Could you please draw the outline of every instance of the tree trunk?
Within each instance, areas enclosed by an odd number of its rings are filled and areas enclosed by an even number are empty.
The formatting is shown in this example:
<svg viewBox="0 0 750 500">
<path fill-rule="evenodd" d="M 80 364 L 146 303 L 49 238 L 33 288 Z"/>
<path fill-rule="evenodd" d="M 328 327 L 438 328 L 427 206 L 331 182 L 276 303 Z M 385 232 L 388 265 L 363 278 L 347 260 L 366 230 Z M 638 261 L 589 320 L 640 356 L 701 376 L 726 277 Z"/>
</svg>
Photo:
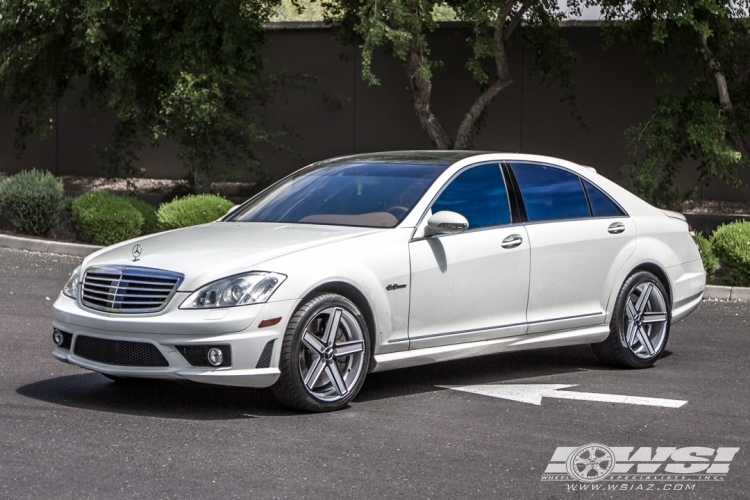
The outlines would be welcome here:
<svg viewBox="0 0 750 500">
<path fill-rule="evenodd" d="M 713 53 L 708 46 L 706 34 L 701 34 L 701 38 L 703 49 L 703 55 L 709 67 L 713 73 L 716 83 L 719 96 L 719 102 L 722 109 L 725 112 L 730 123 L 730 139 L 734 147 L 742 154 L 745 159 L 750 158 L 750 150 L 747 145 L 743 136 L 737 129 L 736 122 L 735 110 L 731 101 L 727 84 L 726 79 L 720 65 L 715 59 Z"/>
<path fill-rule="evenodd" d="M 495 57 L 495 63 L 497 74 L 497 80 L 478 96 L 464 117 L 459 127 L 455 142 L 451 140 L 440 122 L 431 109 L 431 95 L 432 85 L 430 81 L 424 79 L 419 73 L 424 61 L 422 52 L 416 44 L 412 45 L 405 62 L 405 66 L 410 83 L 413 100 L 413 106 L 421 126 L 431 141 L 435 149 L 465 149 L 470 146 L 475 132 L 475 125 L 482 113 L 499 93 L 513 83 L 510 73 L 507 51 L 506 41 L 519 23 L 528 7 L 522 5 L 506 25 L 496 28 L 493 35 L 498 48 Z M 517 0 L 509 0 L 499 12 L 500 19 L 506 19 L 517 4 Z"/>
<path fill-rule="evenodd" d="M 418 73 L 423 64 L 423 56 L 421 50 L 413 43 L 406 58 L 405 65 L 410 84 L 413 100 L 413 105 L 418 119 L 422 128 L 429 138 L 435 148 L 444 150 L 452 149 L 452 141 L 431 109 L 431 95 L 432 85 L 430 81 L 426 80 Z"/>
</svg>

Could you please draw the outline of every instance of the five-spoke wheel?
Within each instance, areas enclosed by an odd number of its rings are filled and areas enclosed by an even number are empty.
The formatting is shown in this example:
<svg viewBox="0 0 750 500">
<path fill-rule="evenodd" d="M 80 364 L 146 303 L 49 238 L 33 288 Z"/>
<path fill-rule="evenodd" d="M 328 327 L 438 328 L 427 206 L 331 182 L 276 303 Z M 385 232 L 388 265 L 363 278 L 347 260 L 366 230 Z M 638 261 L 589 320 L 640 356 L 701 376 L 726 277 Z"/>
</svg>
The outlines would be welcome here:
<svg viewBox="0 0 750 500">
<path fill-rule="evenodd" d="M 346 406 L 360 389 L 366 374 L 369 360 L 370 344 L 365 321 L 356 305 L 344 297 L 336 294 L 324 294 L 311 299 L 299 308 L 290 322 L 285 335 L 280 362 L 281 378 L 272 388 L 272 392 L 283 404 L 296 409 L 311 411 L 332 411 Z"/>
<path fill-rule="evenodd" d="M 650 367 L 661 355 L 667 342 L 670 324 L 670 305 L 667 293 L 660 280 L 652 273 L 641 271 L 630 276 L 622 286 L 615 305 L 615 309 L 610 324 L 610 335 L 604 342 L 592 345 L 594 351 L 600 359 L 611 365 L 638 368 Z"/>
</svg>

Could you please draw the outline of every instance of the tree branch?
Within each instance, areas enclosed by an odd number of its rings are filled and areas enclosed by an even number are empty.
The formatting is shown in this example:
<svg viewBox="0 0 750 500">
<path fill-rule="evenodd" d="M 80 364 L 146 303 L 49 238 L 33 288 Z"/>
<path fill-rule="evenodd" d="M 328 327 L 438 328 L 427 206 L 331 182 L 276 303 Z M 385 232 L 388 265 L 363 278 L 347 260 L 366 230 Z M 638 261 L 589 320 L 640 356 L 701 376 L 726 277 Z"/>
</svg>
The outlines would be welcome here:
<svg viewBox="0 0 750 500">
<path fill-rule="evenodd" d="M 505 88 L 512 84 L 507 56 L 507 50 L 503 33 L 504 29 L 499 27 L 494 30 L 494 38 L 497 45 L 497 51 L 495 55 L 495 61 L 497 72 L 497 80 L 492 85 L 479 95 L 465 116 L 460 125 L 454 145 L 454 149 L 464 149 L 469 146 L 477 119 L 495 97 Z"/>
<path fill-rule="evenodd" d="M 524 14 L 525 14 L 529 7 L 527 3 L 526 5 L 523 5 L 510 22 L 505 28 L 504 37 L 505 40 L 508 40 L 515 29 L 522 19 Z"/>
</svg>

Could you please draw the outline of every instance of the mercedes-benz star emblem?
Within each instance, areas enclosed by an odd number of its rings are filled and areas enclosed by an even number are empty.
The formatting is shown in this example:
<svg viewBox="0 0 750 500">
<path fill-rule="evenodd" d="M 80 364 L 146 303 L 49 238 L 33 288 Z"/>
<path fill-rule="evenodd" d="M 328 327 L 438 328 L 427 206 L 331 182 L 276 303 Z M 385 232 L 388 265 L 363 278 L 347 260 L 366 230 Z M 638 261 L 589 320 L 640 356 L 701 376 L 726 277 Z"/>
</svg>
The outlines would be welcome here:
<svg viewBox="0 0 750 500">
<path fill-rule="evenodd" d="M 137 244 L 133 246 L 132 250 L 133 260 L 134 262 L 138 260 L 138 259 L 142 253 L 142 248 L 140 244 Z"/>
</svg>

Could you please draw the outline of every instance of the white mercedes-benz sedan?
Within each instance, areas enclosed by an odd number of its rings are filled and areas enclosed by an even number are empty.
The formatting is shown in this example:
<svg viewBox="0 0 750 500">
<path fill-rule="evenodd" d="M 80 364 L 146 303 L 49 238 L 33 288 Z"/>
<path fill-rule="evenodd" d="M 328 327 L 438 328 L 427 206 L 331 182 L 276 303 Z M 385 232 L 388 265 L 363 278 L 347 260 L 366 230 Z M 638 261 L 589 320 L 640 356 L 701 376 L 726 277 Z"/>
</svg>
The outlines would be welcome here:
<svg viewBox="0 0 750 500">
<path fill-rule="evenodd" d="M 412 151 L 348 156 L 315 163 L 284 178 L 213 223 L 142 237 L 92 253 L 74 272 L 54 305 L 54 357 L 120 381 L 135 378 L 164 378 L 249 387 L 269 387 L 282 404 L 304 411 L 329 411 L 345 407 L 361 389 L 367 373 L 501 352 L 589 343 L 598 357 L 607 364 L 633 368 L 650 367 L 665 350 L 671 325 L 687 316 L 699 305 L 705 288 L 705 268 L 684 216 L 653 207 L 589 168 L 555 158 L 518 154 L 447 151 Z"/>
</svg>

